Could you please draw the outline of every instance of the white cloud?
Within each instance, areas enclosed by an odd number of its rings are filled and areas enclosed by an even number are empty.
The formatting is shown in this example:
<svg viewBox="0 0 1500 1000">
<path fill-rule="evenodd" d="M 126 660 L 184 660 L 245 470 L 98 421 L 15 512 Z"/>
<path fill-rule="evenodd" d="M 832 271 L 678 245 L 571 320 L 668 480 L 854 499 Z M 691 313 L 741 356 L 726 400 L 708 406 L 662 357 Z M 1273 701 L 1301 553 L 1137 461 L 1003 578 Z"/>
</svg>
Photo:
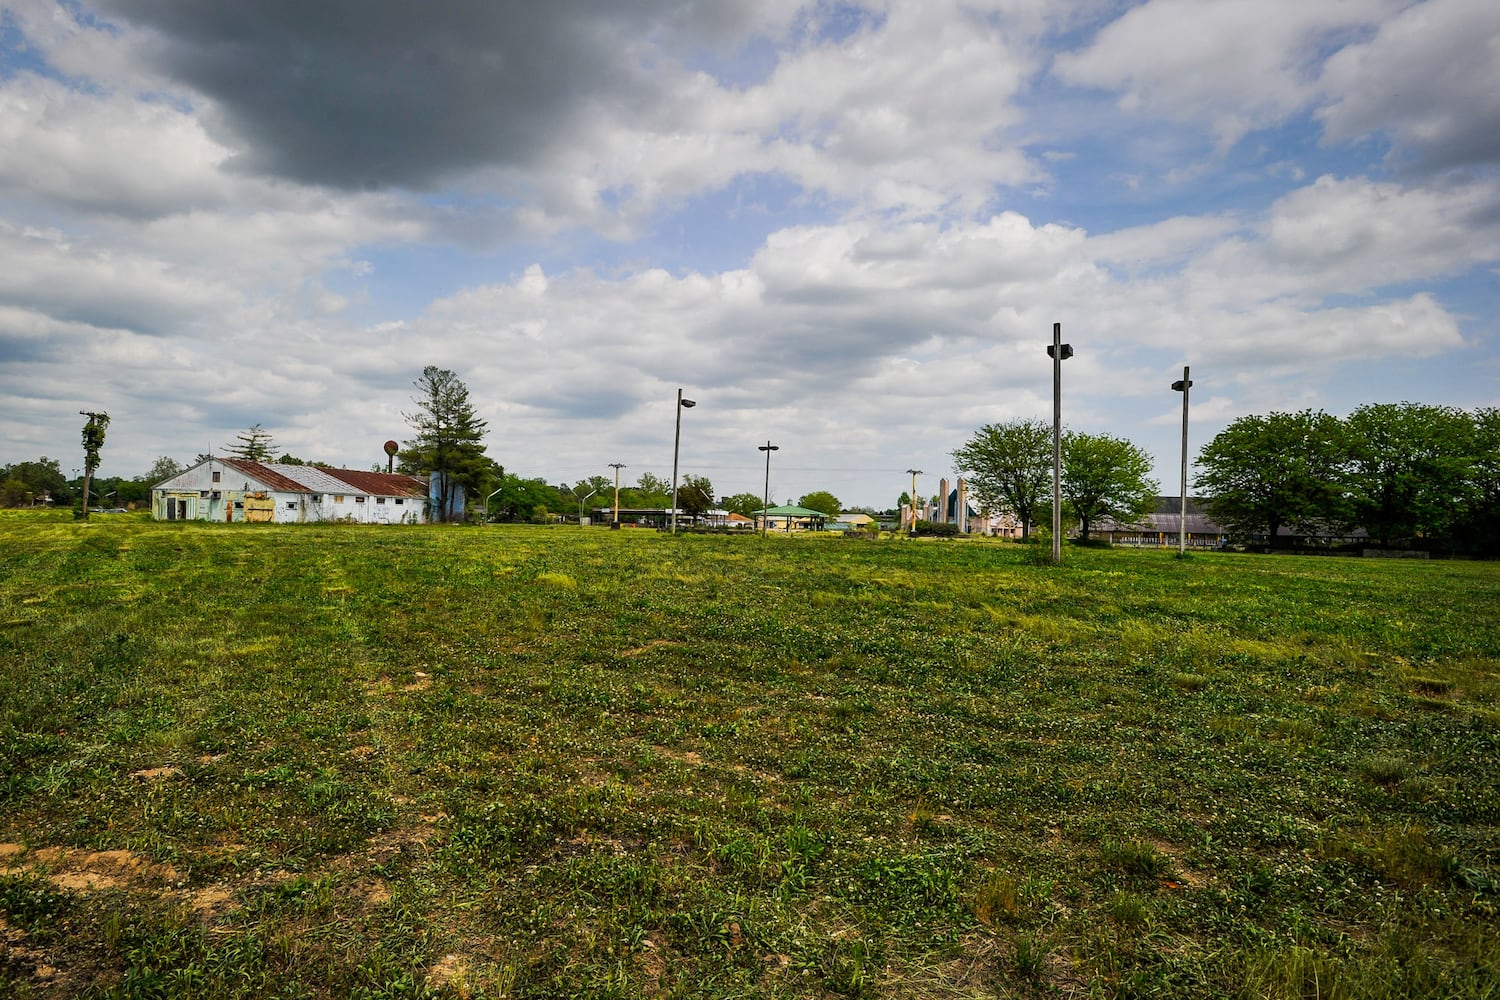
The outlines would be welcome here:
<svg viewBox="0 0 1500 1000">
<path fill-rule="evenodd" d="M 1103 28 L 1085 49 L 1057 56 L 1053 69 L 1059 78 L 1074 85 L 1120 91 L 1120 109 L 1207 124 L 1224 150 L 1250 131 L 1275 124 L 1308 105 L 1315 96 L 1320 46 L 1351 31 L 1371 27 L 1397 6 L 1392 0 L 1346 0 L 1337 4 L 1299 0 L 1148 0 Z"/>
<path fill-rule="evenodd" d="M 1376 133 L 1387 133 L 1404 156 L 1437 167 L 1472 164 L 1494 164 L 1500 157 L 1500 5 L 1486 0 L 1430 0 L 1413 5 L 1382 25 L 1372 39 L 1345 48 L 1328 59 L 1319 86 L 1331 99 L 1318 113 L 1330 141 L 1349 141 Z"/>
</svg>

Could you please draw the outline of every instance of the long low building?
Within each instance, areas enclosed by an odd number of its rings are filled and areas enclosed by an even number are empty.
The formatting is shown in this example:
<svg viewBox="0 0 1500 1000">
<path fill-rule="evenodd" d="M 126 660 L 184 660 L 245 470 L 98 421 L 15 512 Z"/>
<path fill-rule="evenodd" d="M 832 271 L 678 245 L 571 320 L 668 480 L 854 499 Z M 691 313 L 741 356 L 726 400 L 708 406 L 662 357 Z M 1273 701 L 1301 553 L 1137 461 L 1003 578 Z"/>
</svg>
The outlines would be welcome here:
<svg viewBox="0 0 1500 1000">
<path fill-rule="evenodd" d="M 400 474 L 251 461 L 237 458 L 210 458 L 152 487 L 152 516 L 159 520 L 296 523 L 329 521 L 358 523 L 421 524 L 429 521 L 429 484 L 422 479 Z"/>
</svg>

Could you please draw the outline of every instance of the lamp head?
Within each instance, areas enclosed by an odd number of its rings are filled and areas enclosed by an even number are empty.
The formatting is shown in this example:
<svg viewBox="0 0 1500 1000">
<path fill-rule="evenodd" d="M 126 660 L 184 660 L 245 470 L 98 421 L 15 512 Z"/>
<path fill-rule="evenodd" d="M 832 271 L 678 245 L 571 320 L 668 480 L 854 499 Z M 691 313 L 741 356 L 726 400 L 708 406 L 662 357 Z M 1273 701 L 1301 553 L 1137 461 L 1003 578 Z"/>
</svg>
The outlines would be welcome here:
<svg viewBox="0 0 1500 1000">
<path fill-rule="evenodd" d="M 696 401 L 684 398 L 679 401 L 680 405 L 685 408 L 690 408 L 696 405 Z"/>
</svg>

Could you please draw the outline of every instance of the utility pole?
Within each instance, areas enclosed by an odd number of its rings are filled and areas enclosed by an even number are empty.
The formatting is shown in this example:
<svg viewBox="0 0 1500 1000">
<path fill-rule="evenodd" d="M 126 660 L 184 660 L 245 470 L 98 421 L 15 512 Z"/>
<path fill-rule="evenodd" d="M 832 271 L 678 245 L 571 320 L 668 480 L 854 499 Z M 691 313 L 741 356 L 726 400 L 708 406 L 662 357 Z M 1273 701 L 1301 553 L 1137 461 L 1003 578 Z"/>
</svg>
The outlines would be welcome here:
<svg viewBox="0 0 1500 1000">
<path fill-rule="evenodd" d="M 917 491 L 917 477 L 922 474 L 922 470 L 910 468 L 906 472 L 912 476 L 912 484 L 910 496 L 911 518 L 909 533 L 914 537 L 916 533 L 917 521 L 917 506 L 918 502 Z"/>
<path fill-rule="evenodd" d="M 765 482 L 763 500 L 763 506 L 761 514 L 762 522 L 762 537 L 766 538 L 769 519 L 769 467 L 771 452 L 779 450 L 779 446 L 773 445 L 769 439 L 766 444 L 757 448 L 766 453 L 765 472 Z"/>
<path fill-rule="evenodd" d="M 99 464 L 101 450 L 105 440 L 105 433 L 110 421 L 109 415 L 104 412 L 79 411 L 80 415 L 85 415 L 88 419 L 82 431 L 82 441 L 85 452 L 82 515 L 84 521 L 88 521 L 90 485 L 92 474 Z"/>
<path fill-rule="evenodd" d="M 617 463 L 608 463 L 615 471 L 615 482 L 612 525 L 612 529 L 618 529 L 620 524 L 619 517 L 619 481 L 620 469 L 626 467 L 624 463 Z"/>
<path fill-rule="evenodd" d="M 674 445 L 671 526 L 671 533 L 675 535 L 677 528 L 678 485 L 678 463 L 680 444 L 681 414 L 684 408 L 691 408 L 697 404 L 694 400 L 683 398 L 683 391 L 680 387 L 677 391 L 677 398 Z"/>
<path fill-rule="evenodd" d="M 1046 350 L 1053 359 L 1054 390 L 1053 453 L 1053 491 L 1052 546 L 1051 560 L 1055 564 L 1060 564 L 1062 558 L 1061 553 L 1062 529 L 1060 484 L 1061 454 L 1061 361 L 1074 356 L 1071 345 L 1061 343 L 1061 323 L 1053 323 L 1053 342 Z"/>
<path fill-rule="evenodd" d="M 1189 408 L 1189 389 L 1193 383 L 1189 378 L 1189 366 L 1184 365 L 1183 378 L 1172 385 L 1173 390 L 1182 392 L 1181 486 L 1179 529 L 1179 555 L 1185 555 L 1186 529 L 1186 511 L 1188 503 L 1187 473 L 1188 467 L 1188 430 Z"/>
</svg>

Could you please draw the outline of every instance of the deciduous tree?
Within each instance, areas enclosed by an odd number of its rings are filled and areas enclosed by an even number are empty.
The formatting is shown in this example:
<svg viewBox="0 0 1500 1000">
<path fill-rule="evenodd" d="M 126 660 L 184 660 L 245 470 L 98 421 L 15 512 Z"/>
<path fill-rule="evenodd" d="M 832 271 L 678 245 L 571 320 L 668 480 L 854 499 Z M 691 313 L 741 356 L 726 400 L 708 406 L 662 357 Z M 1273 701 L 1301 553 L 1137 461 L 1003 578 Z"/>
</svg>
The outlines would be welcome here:
<svg viewBox="0 0 1500 1000">
<path fill-rule="evenodd" d="M 162 456 L 157 459 L 140 480 L 148 485 L 154 485 L 179 474 L 184 470 L 176 460 L 166 456 Z"/>
<path fill-rule="evenodd" d="M 984 509 L 996 513 L 1009 513 L 1021 523 L 1023 539 L 1029 538 L 1034 513 L 1041 503 L 1050 499 L 1052 464 L 1051 425 L 1039 419 L 1017 419 L 1003 423 L 983 425 L 965 445 L 952 453 L 958 469 L 966 473 L 971 491 Z"/>
<path fill-rule="evenodd" d="M 1450 538 L 1466 503 L 1475 436 L 1475 422 L 1466 412 L 1451 407 L 1404 403 L 1359 406 L 1344 422 L 1348 461 L 1344 479 L 1353 518 L 1383 545 L 1405 538 L 1434 540 Z"/>
<path fill-rule="evenodd" d="M 727 511 L 750 517 L 763 506 L 763 499 L 760 495 L 746 492 L 742 492 L 722 498 L 721 505 Z"/>
<path fill-rule="evenodd" d="M 700 517 L 713 507 L 714 496 L 712 484 L 708 478 L 700 476 L 685 475 L 678 488 L 678 502 L 681 510 L 694 518 Z"/>
<path fill-rule="evenodd" d="M 819 511 L 835 519 L 841 511 L 840 500 L 828 491 L 815 491 L 801 497 L 797 505 L 810 509 Z"/>
<path fill-rule="evenodd" d="M 1199 451 L 1195 486 L 1206 496 L 1208 510 L 1215 520 L 1236 534 L 1264 534 L 1273 546 L 1282 526 L 1305 530 L 1346 521 L 1346 513 L 1341 504 L 1340 478 L 1345 464 L 1341 422 L 1322 411 L 1305 410 L 1297 413 L 1272 413 L 1266 416 L 1245 416 L 1234 421 Z"/>
<path fill-rule="evenodd" d="M 1152 461 L 1145 452 L 1128 441 L 1110 436 L 1068 432 L 1063 437 L 1062 493 L 1074 517 L 1079 519 L 1081 536 L 1086 542 L 1093 522 L 1106 515 L 1127 524 L 1153 510 L 1160 485 L 1151 478 Z"/>
</svg>

